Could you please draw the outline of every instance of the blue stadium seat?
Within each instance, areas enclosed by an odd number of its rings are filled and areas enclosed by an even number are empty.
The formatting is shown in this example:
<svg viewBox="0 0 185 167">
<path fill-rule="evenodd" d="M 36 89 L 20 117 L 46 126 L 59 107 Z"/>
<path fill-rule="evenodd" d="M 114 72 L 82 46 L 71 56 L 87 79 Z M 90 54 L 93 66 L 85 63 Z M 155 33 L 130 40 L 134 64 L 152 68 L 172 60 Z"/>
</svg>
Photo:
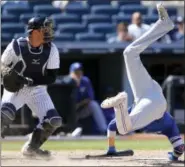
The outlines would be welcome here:
<svg viewBox="0 0 185 167">
<path fill-rule="evenodd" d="M 80 15 L 80 16 L 84 14 L 88 14 L 90 11 L 90 10 L 89 6 L 85 5 L 70 5 L 70 4 L 66 6 L 64 11 L 67 13 L 75 14 Z"/>
<path fill-rule="evenodd" d="M 23 14 L 27 13 L 30 13 L 34 10 L 32 8 L 27 5 L 18 5 L 20 6 L 16 5 L 14 6 L 7 6 L 3 11 L 4 14 L 6 14 L 19 15 L 25 13 Z"/>
<path fill-rule="evenodd" d="M 167 9 L 169 16 L 176 16 L 177 14 L 177 9 L 174 7 L 168 7 Z M 156 8 L 152 10 L 154 11 L 152 12 L 154 15 L 158 15 L 157 9 Z"/>
<path fill-rule="evenodd" d="M 36 6 L 37 5 L 51 5 L 51 0 L 28 0 L 28 5 L 32 7 Z"/>
<path fill-rule="evenodd" d="M 131 15 L 135 12 L 139 12 L 143 15 L 147 15 L 148 13 L 148 8 L 144 6 L 138 5 L 124 5 L 120 7 L 120 12 L 121 12 L 127 15 Z"/>
<path fill-rule="evenodd" d="M 1 42 L 10 42 L 12 39 L 13 38 L 12 34 L 8 33 L 2 33 L 1 36 Z"/>
<path fill-rule="evenodd" d="M 54 42 L 59 42 L 70 41 L 74 41 L 74 35 L 69 33 L 58 33 L 60 34 L 56 34 L 54 40 Z"/>
<path fill-rule="evenodd" d="M 1 21 L 2 25 L 4 23 L 11 23 L 9 22 L 14 23 L 18 23 L 19 21 L 19 17 L 15 15 L 12 15 L 8 14 L 6 15 L 2 15 L 1 17 Z"/>
<path fill-rule="evenodd" d="M 15 35 L 14 33 L 14 38 L 17 39 L 21 37 L 26 37 L 27 36 L 26 33 L 16 33 Z"/>
<path fill-rule="evenodd" d="M 104 35 L 100 33 L 91 33 L 87 32 L 89 33 L 80 33 L 76 34 L 75 38 L 77 41 L 81 41 L 96 42 L 105 41 Z"/>
<path fill-rule="evenodd" d="M 30 14 L 24 14 L 20 15 L 20 21 L 25 24 L 27 24 L 29 19 L 30 19 L 35 16 L 37 15 L 33 13 L 28 13 Z M 48 16 L 45 14 L 40 14 L 42 15 L 38 15 L 41 16 Z"/>
<path fill-rule="evenodd" d="M 122 5 L 131 4 L 136 5 L 136 4 L 140 5 L 141 3 L 141 1 L 139 0 L 126 0 L 122 1 L 118 1 L 118 5 L 121 6 Z"/>
<path fill-rule="evenodd" d="M 55 14 L 51 15 L 51 17 L 54 21 L 56 26 L 57 25 L 63 23 L 79 23 L 81 21 L 80 17 L 76 14 L 72 14 L 62 13 L 60 14 Z"/>
<path fill-rule="evenodd" d="M 92 5 L 91 12 L 91 13 L 96 14 L 105 14 L 110 15 L 117 14 L 119 12 L 119 8 L 115 7 L 114 7 L 111 5 L 94 5 L 93 7 Z"/>
<path fill-rule="evenodd" d="M 150 24 L 155 23 L 158 19 L 159 18 L 158 15 L 154 15 L 150 16 L 147 16 L 143 17 L 143 22 L 146 24 Z"/>
<path fill-rule="evenodd" d="M 81 32 L 87 32 L 87 29 L 85 25 L 84 24 L 76 23 L 69 23 L 67 24 L 59 24 L 58 26 L 58 30 L 62 33 L 73 33 L 73 34 Z"/>
<path fill-rule="evenodd" d="M 10 7 L 8 6 L 15 6 L 13 7 L 17 6 L 20 7 L 18 6 L 22 6 L 27 5 L 28 7 L 28 2 L 26 1 L 15 1 L 17 2 L 13 1 L 6 1 L 6 3 L 4 3 L 1 7 L 2 12 L 3 10 L 7 10 L 5 9 Z"/>
<path fill-rule="evenodd" d="M 115 28 L 115 26 L 113 24 L 109 23 L 92 23 L 88 25 L 88 28 L 90 32 L 101 33 L 105 33 L 103 34 L 114 32 Z"/>
<path fill-rule="evenodd" d="M 97 23 L 103 23 L 101 22 L 106 23 L 111 23 L 111 17 L 109 15 L 101 14 L 90 14 L 88 15 L 84 15 L 82 16 L 82 20 L 84 24 Z"/>
<path fill-rule="evenodd" d="M 117 36 L 117 33 L 109 33 L 107 34 L 106 35 L 106 40 L 110 39 L 109 38 Z"/>
<path fill-rule="evenodd" d="M 95 5 L 102 5 L 109 4 L 112 2 L 109 0 L 87 0 L 88 5 L 92 5 L 90 6 Z"/>
<path fill-rule="evenodd" d="M 118 15 L 113 15 L 112 18 L 112 22 L 116 24 L 121 23 L 119 22 L 123 22 L 129 24 L 131 23 L 131 16 L 129 15 L 124 15 L 120 14 Z"/>
<path fill-rule="evenodd" d="M 18 23 L 5 23 L 1 25 L 2 34 L 5 33 L 11 33 L 12 34 L 17 33 L 21 33 L 25 32 L 25 28 L 24 24 Z"/>
<path fill-rule="evenodd" d="M 52 5 L 38 5 L 34 6 L 34 12 L 37 14 L 45 14 L 50 15 L 58 13 L 61 13 L 62 12 L 61 9 L 53 7 Z"/>
</svg>

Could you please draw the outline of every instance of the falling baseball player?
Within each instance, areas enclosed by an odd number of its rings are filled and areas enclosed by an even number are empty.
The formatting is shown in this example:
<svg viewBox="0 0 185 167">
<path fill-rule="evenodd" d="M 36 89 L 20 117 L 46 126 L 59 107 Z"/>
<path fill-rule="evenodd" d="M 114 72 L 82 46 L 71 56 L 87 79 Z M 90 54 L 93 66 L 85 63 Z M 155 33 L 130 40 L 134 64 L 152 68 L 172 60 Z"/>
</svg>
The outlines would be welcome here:
<svg viewBox="0 0 185 167">
<path fill-rule="evenodd" d="M 3 79 L 4 92 L 3 93 L 1 107 L 1 134 L 5 129 L 5 128 L 15 120 L 16 112 L 19 109 L 25 104 L 34 112 L 36 113 L 40 121 L 38 125 L 34 130 L 28 142 L 26 142 L 22 149 L 22 154 L 26 156 L 33 156 L 50 157 L 50 151 L 39 149 L 48 138 L 57 128 L 61 126 L 62 121 L 53 104 L 47 91 L 47 85 L 52 83 L 56 80 L 57 71 L 60 65 L 58 49 L 52 41 L 54 37 L 53 26 L 52 19 L 45 17 L 41 17 L 37 16 L 39 17 L 34 17 L 29 20 L 27 29 L 28 37 L 26 38 L 13 39 L 11 43 L 7 47 L 4 52 L 1 58 L 1 72 Z"/>
<path fill-rule="evenodd" d="M 104 100 L 101 105 L 102 108 L 109 108 L 113 107 L 115 112 L 115 118 L 109 123 L 107 132 L 109 147 L 106 155 L 116 155 L 117 152 L 115 147 L 115 143 L 116 129 L 120 134 L 124 135 L 137 130 L 141 129 L 147 132 L 159 133 L 165 135 L 169 140 L 173 147 L 173 151 L 168 153 L 169 159 L 173 161 L 177 161 L 180 156 L 184 153 L 184 144 L 183 140 L 180 135 L 179 130 L 174 119 L 167 110 L 167 103 L 163 94 L 162 89 L 157 82 L 153 80 L 144 67 L 140 59 L 140 53 L 144 51 L 148 46 L 166 34 L 174 28 L 174 24 L 170 19 L 166 10 L 161 3 L 157 4 L 157 8 L 159 16 L 159 20 L 145 33 L 138 39 L 128 46 L 124 51 L 123 56 L 124 54 L 125 63 L 129 81 L 134 95 L 135 103 L 131 108 L 127 109 L 127 92 L 120 92 L 117 96 Z"/>
</svg>

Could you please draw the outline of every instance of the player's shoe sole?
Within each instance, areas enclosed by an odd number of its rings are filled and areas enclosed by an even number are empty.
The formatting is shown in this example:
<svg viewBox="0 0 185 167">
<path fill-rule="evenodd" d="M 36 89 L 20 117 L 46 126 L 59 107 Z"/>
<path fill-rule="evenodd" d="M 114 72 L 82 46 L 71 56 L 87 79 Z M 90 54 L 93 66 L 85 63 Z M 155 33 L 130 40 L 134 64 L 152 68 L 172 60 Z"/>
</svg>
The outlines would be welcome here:
<svg viewBox="0 0 185 167">
<path fill-rule="evenodd" d="M 163 5 L 162 3 L 159 3 L 156 5 L 159 17 L 159 20 L 164 21 L 166 29 L 170 31 L 170 30 L 174 29 L 175 25 L 174 24 L 170 18 L 167 11 Z"/>
<path fill-rule="evenodd" d="M 155 6 L 157 6 L 158 16 L 159 14 L 159 20 L 161 20 L 163 22 L 164 26 L 162 27 L 164 27 L 169 31 L 173 29 L 174 29 L 175 25 L 174 24 L 170 18 L 167 11 L 163 5 L 162 3 L 159 3 Z"/>
<path fill-rule="evenodd" d="M 166 9 L 165 8 L 162 3 L 159 3 L 156 5 L 159 17 L 161 20 L 168 20 L 169 18 L 169 16 Z"/>
<path fill-rule="evenodd" d="M 120 92 L 122 93 L 118 93 L 116 96 L 109 98 L 105 99 L 101 104 L 101 107 L 106 109 L 107 108 L 111 108 L 117 106 L 122 103 L 124 102 L 124 101 L 127 97 L 127 93 L 125 92 Z"/>
</svg>

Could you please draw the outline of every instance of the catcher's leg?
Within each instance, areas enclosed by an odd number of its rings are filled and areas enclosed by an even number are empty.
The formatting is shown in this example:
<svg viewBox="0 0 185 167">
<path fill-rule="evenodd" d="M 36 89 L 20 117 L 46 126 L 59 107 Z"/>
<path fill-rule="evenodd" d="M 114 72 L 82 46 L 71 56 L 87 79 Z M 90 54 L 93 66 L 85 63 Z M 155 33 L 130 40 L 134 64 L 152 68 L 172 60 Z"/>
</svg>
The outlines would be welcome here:
<svg viewBox="0 0 185 167">
<path fill-rule="evenodd" d="M 24 105 L 24 101 L 23 100 L 21 91 L 20 91 L 17 93 L 15 93 L 9 92 L 4 89 L 3 96 L 2 95 L 1 112 L 1 135 L 4 136 L 5 128 L 9 126 L 15 119 L 16 111 Z"/>
<path fill-rule="evenodd" d="M 50 152 L 45 150 L 41 150 L 40 148 L 42 145 L 48 138 L 57 128 L 61 126 L 62 122 L 62 119 L 54 108 L 54 106 L 45 88 L 41 88 L 38 93 L 34 93 L 34 89 L 32 92 L 27 102 L 26 101 L 27 104 L 34 113 L 35 111 L 38 117 L 39 117 L 40 123 L 37 127 L 33 132 L 31 136 L 30 135 L 30 140 L 23 146 L 22 151 L 23 155 L 28 156 L 32 156 L 36 155 L 46 157 L 50 156 Z"/>
</svg>

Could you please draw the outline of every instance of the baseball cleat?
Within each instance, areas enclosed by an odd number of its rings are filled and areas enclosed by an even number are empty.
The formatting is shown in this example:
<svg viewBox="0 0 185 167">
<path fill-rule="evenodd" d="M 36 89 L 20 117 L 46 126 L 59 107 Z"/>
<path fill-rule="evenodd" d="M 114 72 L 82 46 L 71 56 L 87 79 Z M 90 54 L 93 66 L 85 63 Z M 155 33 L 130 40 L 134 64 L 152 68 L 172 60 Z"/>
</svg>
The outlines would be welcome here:
<svg viewBox="0 0 185 167">
<path fill-rule="evenodd" d="M 183 144 L 180 145 L 173 149 L 175 150 L 172 152 L 168 152 L 168 156 L 169 160 L 174 161 L 178 161 L 178 158 L 183 155 L 183 154 L 185 150 L 185 145 Z"/>
<path fill-rule="evenodd" d="M 125 92 L 120 92 L 122 93 L 118 93 L 116 96 L 109 98 L 108 98 L 101 103 L 101 107 L 104 108 L 111 108 L 117 106 L 122 103 L 124 102 L 124 101 L 127 97 L 127 93 Z"/>
<path fill-rule="evenodd" d="M 170 161 L 178 161 L 178 157 L 174 156 L 173 152 L 168 152 L 168 157 Z"/>
<path fill-rule="evenodd" d="M 168 14 L 165 8 L 162 3 L 158 3 L 157 5 L 157 9 L 159 17 L 161 20 L 168 20 L 169 18 Z"/>
<path fill-rule="evenodd" d="M 155 6 L 157 6 L 157 9 L 160 21 L 161 20 L 166 22 L 164 23 L 168 23 L 164 25 L 166 26 L 165 27 L 169 29 L 169 31 L 173 29 L 174 28 L 174 24 L 170 18 L 168 14 L 166 9 L 165 8 L 162 3 L 159 3 Z"/>
<path fill-rule="evenodd" d="M 39 157 L 48 158 L 52 155 L 51 154 L 49 151 L 40 149 L 35 149 L 31 148 L 28 144 L 28 141 L 23 147 L 21 151 L 23 156 L 27 157 L 31 157 L 29 158 L 34 157 Z"/>
</svg>

